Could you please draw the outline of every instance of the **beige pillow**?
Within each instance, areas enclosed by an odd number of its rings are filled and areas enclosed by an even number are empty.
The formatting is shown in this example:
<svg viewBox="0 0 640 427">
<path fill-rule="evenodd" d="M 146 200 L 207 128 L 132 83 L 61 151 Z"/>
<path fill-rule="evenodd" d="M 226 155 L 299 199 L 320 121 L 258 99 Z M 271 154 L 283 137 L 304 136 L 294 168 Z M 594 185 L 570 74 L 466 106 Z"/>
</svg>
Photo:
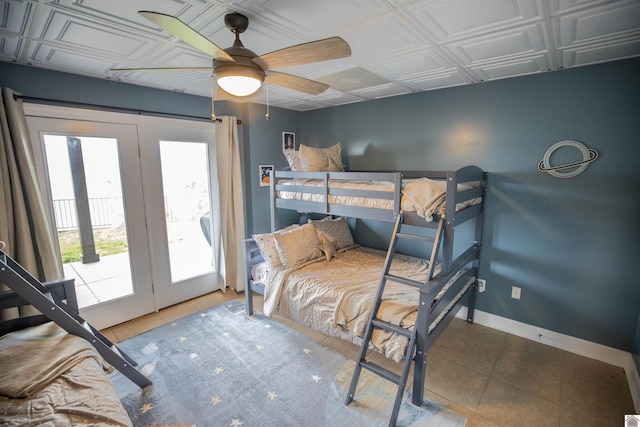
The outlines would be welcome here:
<svg viewBox="0 0 640 427">
<path fill-rule="evenodd" d="M 315 172 L 319 171 L 326 172 L 342 172 L 345 170 L 342 162 L 341 153 L 341 144 L 339 143 L 331 147 L 325 148 L 317 148 L 311 147 L 301 144 L 299 150 L 300 162 L 304 171 L 310 171 Z"/>
<path fill-rule="evenodd" d="M 275 243 L 282 265 L 287 269 L 291 269 L 299 266 L 308 261 L 316 259 L 322 256 L 322 252 L 320 249 L 320 242 L 314 227 L 310 224 L 306 224 L 302 226 L 282 233 L 274 234 Z"/>
<path fill-rule="evenodd" d="M 314 226 L 318 233 L 324 233 L 336 241 L 336 248 L 339 250 L 348 247 L 354 246 L 354 241 L 348 224 L 346 218 L 342 217 L 335 219 L 331 219 L 328 217 L 321 220 L 309 220 L 309 223 Z"/>
<path fill-rule="evenodd" d="M 297 224 L 294 224 L 281 230 L 279 230 L 273 233 L 255 234 L 252 236 L 257 244 L 258 248 L 266 263 L 271 267 L 278 267 L 282 265 L 275 243 L 274 235 L 301 227 Z"/>
</svg>

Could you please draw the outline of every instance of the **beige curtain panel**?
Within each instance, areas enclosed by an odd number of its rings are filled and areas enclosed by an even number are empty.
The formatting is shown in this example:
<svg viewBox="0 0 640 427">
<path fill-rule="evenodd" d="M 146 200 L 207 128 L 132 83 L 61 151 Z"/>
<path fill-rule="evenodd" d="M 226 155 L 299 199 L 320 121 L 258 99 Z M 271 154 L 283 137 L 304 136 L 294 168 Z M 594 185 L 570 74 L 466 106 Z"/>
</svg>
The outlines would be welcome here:
<svg viewBox="0 0 640 427">
<path fill-rule="evenodd" d="M 243 191 L 239 144 L 237 126 L 237 118 L 232 116 L 219 117 L 223 121 L 216 123 L 216 148 L 217 170 L 219 186 L 219 202 L 221 230 L 223 264 L 224 268 L 223 274 L 225 285 L 239 291 L 244 290 L 244 275 L 242 265 L 243 258 L 241 242 L 245 235 L 244 214 Z"/>
<path fill-rule="evenodd" d="M 21 100 L 15 98 L 20 95 L 9 88 L 2 88 L 0 94 L 0 124 L 1 128 L 0 139 L 0 199 L 2 203 L 0 209 L 0 240 L 6 243 L 4 251 L 40 281 L 46 281 L 61 278 L 63 274 L 61 264 L 57 257 L 54 237 L 56 228 L 50 219 L 42 192 L 37 179 L 35 164 L 28 128 Z M 34 314 L 35 309 L 31 308 L 19 313 L 15 310 L 2 312 L 2 319 L 13 318 L 19 315 Z"/>
</svg>

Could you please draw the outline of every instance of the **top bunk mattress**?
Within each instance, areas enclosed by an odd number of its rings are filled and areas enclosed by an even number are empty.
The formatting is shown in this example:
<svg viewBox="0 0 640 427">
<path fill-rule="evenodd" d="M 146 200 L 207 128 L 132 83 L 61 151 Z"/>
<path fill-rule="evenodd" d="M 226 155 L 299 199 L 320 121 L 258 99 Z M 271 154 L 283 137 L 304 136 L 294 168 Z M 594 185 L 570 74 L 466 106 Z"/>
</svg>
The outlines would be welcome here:
<svg viewBox="0 0 640 427">
<path fill-rule="evenodd" d="M 277 180 L 276 185 L 277 190 L 276 199 L 332 204 L 394 211 L 396 207 L 394 194 L 396 190 L 396 184 L 392 181 L 352 179 L 289 178 Z M 428 222 L 432 222 L 438 216 L 444 216 L 446 204 L 447 182 L 443 180 L 436 180 L 423 177 L 419 178 L 406 178 L 401 180 L 400 210 L 407 212 L 414 212 Z M 454 207 L 456 212 L 470 206 L 482 204 L 482 197 L 459 197 Z M 479 187 L 467 183 L 457 184 L 456 195 L 469 190 L 473 190 Z M 326 187 L 326 191 L 320 191 Z M 473 196 L 475 193 L 467 193 Z"/>
</svg>

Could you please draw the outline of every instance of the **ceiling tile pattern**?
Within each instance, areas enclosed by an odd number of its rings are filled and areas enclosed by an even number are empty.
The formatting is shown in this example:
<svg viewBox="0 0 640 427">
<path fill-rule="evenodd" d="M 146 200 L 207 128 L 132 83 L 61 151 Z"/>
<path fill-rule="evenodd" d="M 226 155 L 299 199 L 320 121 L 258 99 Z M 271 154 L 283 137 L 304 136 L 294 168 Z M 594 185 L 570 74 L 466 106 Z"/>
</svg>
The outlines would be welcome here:
<svg viewBox="0 0 640 427">
<path fill-rule="evenodd" d="M 223 48 L 231 46 L 235 36 L 224 26 L 224 15 L 235 10 L 249 17 L 249 28 L 241 36 L 244 45 L 259 55 L 293 45 L 339 35 L 352 47 L 352 57 L 287 68 L 280 71 L 328 83 L 331 87 L 324 93 L 313 96 L 272 85 L 264 85 L 250 100 L 257 102 L 302 111 L 454 86 L 538 73 L 640 56 L 640 0 L 224 0 L 0 0 L 0 60 L 65 72 L 208 97 L 212 94 L 210 72 L 177 71 L 167 72 L 110 71 L 114 68 L 211 66 L 210 58 L 138 15 L 138 10 L 151 10 L 176 16 Z"/>
</svg>

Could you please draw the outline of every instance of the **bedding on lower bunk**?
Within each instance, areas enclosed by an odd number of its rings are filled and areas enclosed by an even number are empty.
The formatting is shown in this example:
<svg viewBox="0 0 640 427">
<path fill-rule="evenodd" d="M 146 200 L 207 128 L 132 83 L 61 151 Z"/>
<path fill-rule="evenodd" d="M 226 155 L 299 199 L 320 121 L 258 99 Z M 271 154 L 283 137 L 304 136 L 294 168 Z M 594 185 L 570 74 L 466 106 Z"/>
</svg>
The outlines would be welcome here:
<svg viewBox="0 0 640 427">
<path fill-rule="evenodd" d="M 426 178 L 402 179 L 401 210 L 408 212 L 415 212 L 420 216 L 430 222 L 434 220 L 434 213 L 443 217 L 445 209 L 446 182 L 441 180 L 434 180 Z M 394 208 L 394 198 L 386 199 L 371 197 L 359 197 L 329 194 L 328 203 L 390 210 Z M 335 180 L 328 181 L 328 188 L 333 188 L 387 192 L 391 194 L 396 190 L 393 182 L 383 181 L 348 180 L 344 179 Z M 277 192 L 277 197 L 282 199 L 318 202 L 324 202 L 324 195 L 320 194 L 301 191 L 288 191 L 282 190 Z M 278 184 L 284 186 L 321 187 L 325 185 L 323 179 L 299 178 L 278 180 Z M 475 197 L 456 204 L 456 212 L 470 206 L 482 203 L 482 198 Z M 457 184 L 457 191 L 461 191 L 473 189 L 473 185 L 465 184 Z"/>
<path fill-rule="evenodd" d="M 115 389 L 107 375 L 113 370 L 89 342 L 79 337 L 69 334 L 52 321 L 44 324 L 9 333 L 0 338 L 0 425 L 33 426 L 39 425 L 66 426 L 100 425 L 105 426 L 132 426 L 130 419 L 121 404 Z"/>
<path fill-rule="evenodd" d="M 303 253 L 317 243 L 313 242 L 314 226 L 335 229 L 333 233 L 319 232 L 318 242 L 322 248 L 323 233 L 334 240 L 333 250 L 316 252 L 321 257 L 308 255 L 293 264 L 272 262 L 275 257 L 264 256 L 268 252 L 265 242 L 267 235 L 254 236 L 266 262 L 253 266 L 252 271 L 254 281 L 265 284 L 264 311 L 266 315 L 278 314 L 295 322 L 319 331 L 360 345 L 364 334 L 383 268 L 386 252 L 353 244 L 346 222 L 343 218 L 329 221 L 319 221 L 272 234 L 275 241 L 272 248 L 287 260 L 288 252 Z M 378 315 L 380 319 L 411 329 L 416 321 L 419 293 L 417 289 L 388 281 Z M 404 358 L 408 342 L 406 338 L 381 330 L 374 330 L 371 347 L 398 363 Z M 428 260 L 398 254 L 394 259 L 390 273 L 424 282 L 428 273 Z M 450 305 L 455 304 L 472 284 L 475 279 L 471 278 Z M 464 271 L 460 271 L 440 292 L 437 300 Z M 439 317 L 431 323 L 430 330 L 438 323 Z M 290 235 L 291 239 L 281 239 L 282 234 Z M 451 308 L 447 306 L 441 317 Z M 308 231 L 301 231 L 304 226 Z M 301 238 L 304 233 L 308 238 Z"/>
</svg>

